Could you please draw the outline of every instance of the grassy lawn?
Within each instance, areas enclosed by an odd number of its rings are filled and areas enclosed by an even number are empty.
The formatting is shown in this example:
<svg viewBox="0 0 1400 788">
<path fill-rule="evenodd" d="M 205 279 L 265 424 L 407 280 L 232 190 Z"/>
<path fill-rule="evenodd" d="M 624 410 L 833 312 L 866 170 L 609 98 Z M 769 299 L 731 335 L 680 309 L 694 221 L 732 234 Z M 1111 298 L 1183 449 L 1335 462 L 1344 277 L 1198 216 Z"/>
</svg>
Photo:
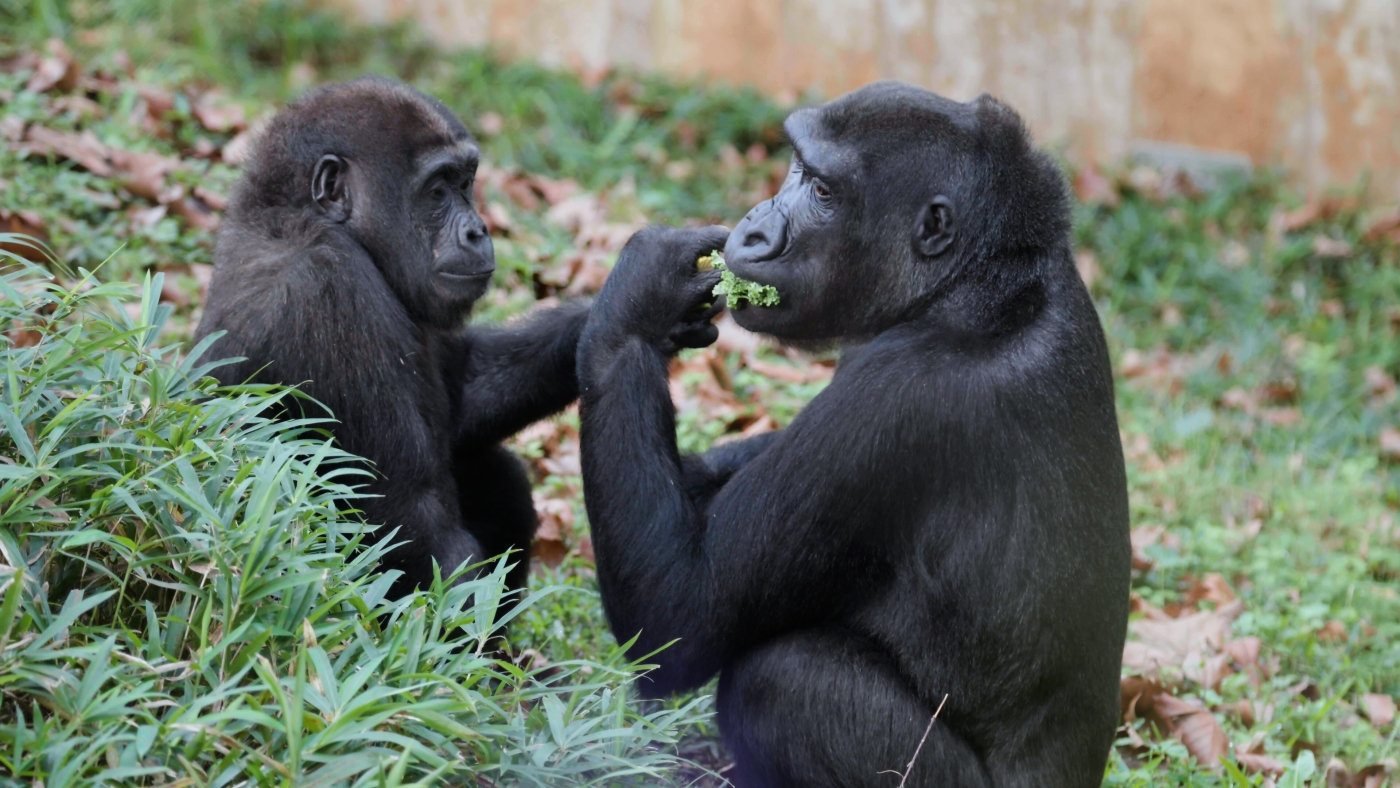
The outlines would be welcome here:
<svg viewBox="0 0 1400 788">
<path fill-rule="evenodd" d="M 624 73 L 577 74 L 504 61 L 485 51 L 435 52 L 408 30 L 352 28 L 308 2 L 0 2 L 0 231 L 41 236 L 61 260 L 53 286 L 12 264 L 3 283 L 6 374 L 0 396 L 0 784 L 290 784 L 401 784 L 474 775 L 480 785 L 715 784 L 726 762 L 704 693 L 658 705 L 628 697 L 634 671 L 607 630 L 595 593 L 573 413 L 529 428 L 511 443 L 532 465 L 540 520 L 530 601 L 504 631 L 492 579 L 387 603 L 359 528 L 333 505 L 354 479 L 327 474 L 329 451 L 313 426 L 271 424 L 257 415 L 283 391 L 212 392 L 189 356 L 218 219 L 251 129 L 307 85 L 372 71 L 396 75 L 445 100 L 480 136 L 487 161 L 479 197 L 496 239 L 498 280 L 473 319 L 502 321 L 539 303 L 594 293 L 630 232 L 646 222 L 733 222 L 779 184 L 787 163 L 779 124 L 786 110 L 755 92 Z M 1381 786 L 1400 754 L 1393 704 L 1400 693 L 1400 341 L 1400 219 L 1340 192 L 1306 203 L 1270 172 L 1202 194 L 1168 174 L 1124 166 L 1121 171 L 1077 173 L 1076 246 L 1113 350 L 1135 538 L 1134 620 L 1123 674 L 1125 721 L 1105 785 Z M 727 326 L 717 347 L 684 355 L 672 367 L 684 450 L 785 425 L 828 380 L 831 361 L 781 350 Z M 3 235 L 0 249 L 38 258 Z"/>
</svg>

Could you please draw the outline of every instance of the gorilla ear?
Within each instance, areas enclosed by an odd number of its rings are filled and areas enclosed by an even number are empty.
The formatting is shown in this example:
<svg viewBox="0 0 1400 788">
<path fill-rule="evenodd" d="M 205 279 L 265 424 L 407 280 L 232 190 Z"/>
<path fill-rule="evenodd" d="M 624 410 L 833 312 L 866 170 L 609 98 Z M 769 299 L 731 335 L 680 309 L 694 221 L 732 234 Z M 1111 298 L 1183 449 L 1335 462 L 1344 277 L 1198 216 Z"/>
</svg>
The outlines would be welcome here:
<svg viewBox="0 0 1400 788">
<path fill-rule="evenodd" d="M 915 229 L 915 243 L 920 253 L 927 257 L 935 257 L 944 252 L 955 238 L 956 230 L 952 202 L 941 195 L 934 198 L 921 210 Z"/>
<path fill-rule="evenodd" d="M 344 222 L 349 218 L 351 209 L 351 197 L 348 186 L 348 163 L 340 157 L 333 155 L 325 155 L 317 163 L 312 174 L 312 198 L 333 222 Z"/>
</svg>

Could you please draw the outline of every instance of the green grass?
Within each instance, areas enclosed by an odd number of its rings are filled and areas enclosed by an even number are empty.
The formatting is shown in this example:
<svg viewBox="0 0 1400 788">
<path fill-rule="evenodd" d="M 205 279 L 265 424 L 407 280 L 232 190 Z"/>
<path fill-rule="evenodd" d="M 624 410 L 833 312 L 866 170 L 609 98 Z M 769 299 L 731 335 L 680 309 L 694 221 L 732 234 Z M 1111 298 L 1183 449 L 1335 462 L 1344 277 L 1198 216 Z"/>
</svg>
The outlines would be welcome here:
<svg viewBox="0 0 1400 788">
<path fill-rule="evenodd" d="M 127 207 L 151 207 L 111 180 L 0 148 L 0 205 L 34 210 L 69 265 L 96 267 L 105 282 L 143 282 L 147 272 L 166 272 L 187 294 L 155 335 L 137 325 L 157 320 L 149 292 L 139 319 L 94 305 L 92 351 L 63 361 L 35 361 L 35 348 L 10 348 L 6 364 L 27 371 L 23 390 L 50 392 L 42 407 L 0 431 L 0 455 L 29 470 L 22 486 L 6 471 L 4 600 L 20 597 L 25 612 L 0 648 L 0 759 L 27 782 L 39 768 L 91 778 L 125 758 L 178 764 L 183 756 L 209 775 L 223 760 L 277 783 L 277 769 L 223 740 L 170 726 L 206 718 L 243 744 L 309 774 L 333 753 L 355 751 L 350 737 L 325 736 L 318 699 L 319 647 L 336 682 L 356 675 L 348 661 L 408 659 L 414 621 L 448 621 L 481 634 L 494 626 L 465 594 L 439 589 L 395 606 L 379 598 L 353 521 L 333 511 L 344 478 L 323 478 L 324 446 L 310 425 L 275 426 L 255 418 L 276 391 L 209 400 L 188 362 L 149 349 L 186 340 L 199 314 L 198 289 L 189 265 L 209 262 L 212 236 L 171 217 L 134 230 Z M 1353 770 L 1400 757 L 1396 725 L 1375 728 L 1361 711 L 1363 693 L 1400 695 L 1400 464 L 1380 449 L 1380 431 L 1400 424 L 1400 399 L 1383 381 L 1400 376 L 1400 248 L 1363 237 L 1375 212 L 1335 199 L 1321 219 L 1289 229 L 1278 218 L 1303 202 L 1275 173 L 1231 184 L 1207 196 L 1156 196 L 1124 187 L 1116 205 L 1079 206 L 1074 239 L 1102 270 L 1093 285 L 1117 371 L 1135 528 L 1162 526 L 1165 537 L 1144 550 L 1152 567 L 1136 573 L 1132 588 L 1148 605 L 1180 604 L 1199 579 L 1217 572 L 1234 588 L 1246 610 L 1232 623 L 1234 636 L 1260 638 L 1265 673 L 1227 676 L 1217 689 L 1177 676 L 1173 691 L 1214 708 L 1231 742 L 1294 765 L 1280 783 L 1313 786 L 1334 756 Z M 171 86 L 217 82 L 255 118 L 267 114 L 311 75 L 331 80 L 365 71 L 395 73 L 445 100 L 481 133 L 487 161 L 555 178 L 571 178 L 604 196 L 616 219 L 734 222 L 782 169 L 781 109 L 758 94 L 615 72 L 599 83 L 484 52 L 434 52 L 407 29 L 349 28 L 306 3 L 0 2 L 0 53 L 65 35 L 81 57 L 97 68 L 128 51 L 140 80 Z M 605 776 L 611 768 L 663 768 L 678 730 L 690 754 L 714 738 L 707 697 L 667 705 L 626 701 L 631 676 L 605 626 L 587 558 L 575 555 L 533 579 L 531 605 L 510 625 L 510 653 L 539 655 L 534 677 L 476 650 L 452 651 L 442 630 L 409 672 L 384 673 L 356 691 L 388 694 L 373 702 L 396 708 L 429 686 L 468 687 L 479 694 L 446 717 L 490 733 L 484 743 L 398 710 L 384 719 L 405 738 L 366 752 L 378 760 L 360 773 L 372 782 L 415 747 L 443 756 L 453 746 L 493 753 L 479 762 L 483 774 L 524 765 L 523 742 L 562 741 L 544 696 L 553 697 L 593 731 L 637 730 L 610 762 L 584 758 L 537 779 L 570 785 L 569 768 Z M 170 155 L 191 151 L 200 135 L 219 145 L 179 104 L 161 122 L 163 138 L 127 122 L 134 96 L 98 95 L 101 118 L 83 119 L 55 111 L 53 96 L 22 91 L 22 76 L 0 74 L 1 112 L 66 129 L 90 129 L 109 144 Z M 515 223 L 508 237 L 498 238 L 498 290 L 478 316 L 500 320 L 532 303 L 544 290 L 536 275 L 570 252 L 574 237 L 493 189 Z M 1126 743 L 1109 763 L 1106 785 L 1263 786 L 1264 776 L 1210 767 L 1138 724 L 1146 749 Z M 720 353 L 739 409 L 762 409 L 784 424 L 822 387 L 780 381 L 747 368 L 739 353 Z M 270 565 L 278 577 L 317 576 L 235 605 L 233 568 L 255 566 L 255 533 L 277 544 Z M 37 453 L 46 435 L 119 453 L 41 474 L 14 438 L 23 433 Z M 687 407 L 678 414 L 683 447 L 700 450 L 731 428 L 707 406 Z M 576 519 L 570 540 L 587 534 L 576 475 L 537 468 L 537 490 L 567 503 Z M 172 403 L 131 416 L 143 427 L 114 437 L 93 426 L 63 431 L 150 400 Z M 188 170 L 171 177 L 226 192 L 237 171 L 187 157 Z M 160 702 L 128 712 L 101 706 L 101 698 L 148 692 Z M 62 329 L 77 318 L 49 319 L 42 359 L 60 359 Z M 279 704 L 299 691 L 308 714 L 295 734 Z M 99 398 L 75 403 L 71 375 L 102 381 Z M 27 664 L 33 678 L 9 679 L 15 653 L 44 653 Z M 52 624 L 112 591 L 91 613 L 73 618 L 63 639 Z M 187 422 L 229 425 L 217 440 L 190 435 Z M 299 593 L 318 617 L 293 620 L 285 603 Z M 113 293 L 46 290 L 87 306 Z M 1224 712 L 1238 700 L 1257 704 L 1251 724 Z M 419 779 L 437 767 L 416 753 L 404 779 Z M 206 577 L 184 555 L 223 556 Z M 703 364 L 679 373 L 684 387 L 706 384 Z M 1349 251 L 1329 257 L 1317 237 L 1347 242 Z M 117 653 L 155 665 L 190 663 L 157 675 Z M 247 515 L 256 489 L 273 513 Z M 523 441 L 523 454 L 547 459 L 549 448 Z M 15 384 L 5 382 L 0 399 L 13 414 Z M 70 519 L 61 522 L 37 497 L 54 502 Z M 170 513 L 209 510 L 182 525 Z M 118 501 L 116 489 L 131 487 L 135 503 Z"/>
</svg>

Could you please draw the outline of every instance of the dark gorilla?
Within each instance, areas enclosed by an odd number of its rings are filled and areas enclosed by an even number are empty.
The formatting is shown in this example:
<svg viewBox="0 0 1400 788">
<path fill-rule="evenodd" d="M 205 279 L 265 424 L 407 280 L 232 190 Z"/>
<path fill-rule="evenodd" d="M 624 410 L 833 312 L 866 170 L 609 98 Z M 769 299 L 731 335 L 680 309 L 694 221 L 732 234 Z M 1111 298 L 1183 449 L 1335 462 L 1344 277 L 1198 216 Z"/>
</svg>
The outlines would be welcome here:
<svg viewBox="0 0 1400 788">
<path fill-rule="evenodd" d="M 373 78 L 319 88 L 288 107 L 270 124 L 242 176 L 218 239 L 214 274 L 199 336 L 225 330 L 211 354 L 247 359 L 217 371 L 222 383 L 259 382 L 299 385 L 337 418 L 331 429 L 339 446 L 373 462 L 375 476 L 359 503 L 368 522 L 401 528 L 385 568 L 403 570 L 392 592 L 398 595 L 431 581 L 434 559 L 445 576 L 467 561 L 481 561 L 513 548 L 524 551 L 508 579 L 512 588 L 523 587 L 536 518 L 523 465 L 499 443 L 525 426 L 564 408 L 576 395 L 575 350 L 588 310 L 578 304 L 544 312 L 522 326 L 503 329 L 466 328 L 464 318 L 487 287 L 495 266 L 491 239 L 470 200 L 480 154 L 468 130 L 442 103 L 398 83 Z"/>
<path fill-rule="evenodd" d="M 1130 558 L 1126 485 L 1105 336 L 1073 262 L 1064 179 L 1048 158 L 1034 150 L 1017 114 L 989 96 L 961 104 L 906 85 L 883 82 L 790 117 L 785 125 L 796 154 L 781 193 L 755 208 L 735 231 L 651 229 L 634 237 L 596 302 L 579 349 L 584 482 L 604 605 L 619 640 L 640 633 L 633 654 L 661 650 L 652 686 L 658 694 L 697 687 L 719 671 L 719 722 L 741 786 L 895 786 L 928 729 L 908 786 L 1099 786 L 1119 716 L 1119 667 L 1127 620 Z M 785 430 L 695 456 L 679 456 L 661 341 L 669 323 L 705 298 L 717 275 L 695 272 L 696 257 L 727 239 L 727 263 L 738 275 L 778 287 L 781 305 L 733 312 L 742 326 L 805 345 L 840 344 L 846 348 L 834 380 Z"/>
</svg>

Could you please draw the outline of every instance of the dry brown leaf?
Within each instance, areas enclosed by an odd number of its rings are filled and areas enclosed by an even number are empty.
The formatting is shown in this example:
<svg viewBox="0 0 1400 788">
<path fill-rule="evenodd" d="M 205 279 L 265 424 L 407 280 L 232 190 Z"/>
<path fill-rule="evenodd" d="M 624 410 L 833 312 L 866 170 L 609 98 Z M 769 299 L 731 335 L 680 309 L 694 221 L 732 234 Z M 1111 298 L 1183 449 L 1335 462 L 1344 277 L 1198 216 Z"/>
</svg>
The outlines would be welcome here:
<svg viewBox="0 0 1400 788">
<path fill-rule="evenodd" d="M 1095 254 L 1090 250 L 1080 250 L 1075 253 L 1075 260 L 1076 268 L 1086 288 L 1092 290 L 1102 273 Z"/>
<path fill-rule="evenodd" d="M 175 106 L 175 98 L 172 92 L 160 86 L 142 83 L 137 83 L 132 86 L 139 97 L 145 102 L 148 115 L 153 119 L 158 120 L 162 119 L 165 113 L 173 110 Z"/>
<path fill-rule="evenodd" d="M 1302 206 L 1292 211 L 1281 213 L 1281 228 L 1287 232 L 1296 232 L 1331 214 L 1328 201 L 1310 200 Z"/>
<path fill-rule="evenodd" d="M 228 202 L 227 197 L 203 186 L 195 186 L 193 190 L 194 195 L 215 211 L 223 211 L 227 208 Z"/>
<path fill-rule="evenodd" d="M 138 231 L 148 229 L 155 226 L 161 219 L 165 218 L 168 209 L 164 204 L 144 209 L 134 205 L 128 208 L 127 213 L 133 229 Z"/>
<path fill-rule="evenodd" d="M 740 434 L 741 438 L 745 439 L 777 430 L 781 427 L 770 415 L 764 414 L 743 429 Z"/>
<path fill-rule="evenodd" d="M 1396 380 L 1378 365 L 1373 365 L 1366 368 L 1363 374 L 1369 392 L 1374 396 L 1387 396 L 1396 390 Z"/>
<path fill-rule="evenodd" d="M 1202 764 L 1213 768 L 1230 752 L 1230 742 L 1219 722 L 1212 713 L 1198 702 L 1181 699 L 1166 693 L 1159 693 L 1154 700 L 1156 714 L 1165 719 L 1170 733 L 1181 741 L 1192 755 Z"/>
<path fill-rule="evenodd" d="M 201 201 L 189 197 L 185 197 L 169 203 L 170 212 L 182 218 L 193 227 L 213 233 L 217 231 L 220 225 L 220 216 Z"/>
<path fill-rule="evenodd" d="M 28 210 L 16 211 L 0 208 L 0 232 L 26 235 L 45 243 L 48 238 L 43 218 L 36 213 Z M 0 250 L 11 253 L 33 262 L 42 262 L 46 259 L 42 251 L 26 244 L 14 243 L 0 243 Z"/>
<path fill-rule="evenodd" d="M 1285 427 L 1297 425 L 1302 421 L 1302 411 L 1297 408 L 1266 408 L 1259 412 L 1264 421 L 1276 426 Z"/>
<path fill-rule="evenodd" d="M 1400 461 L 1400 430 L 1390 426 L 1382 427 L 1379 438 L 1380 453 L 1385 460 Z"/>
<path fill-rule="evenodd" d="M 1150 571 L 1155 565 L 1155 561 L 1148 556 L 1145 551 L 1148 547 L 1158 544 L 1165 530 L 1165 526 L 1157 525 L 1150 525 L 1132 529 L 1130 536 L 1132 551 L 1132 563 L 1133 569 L 1142 572 Z"/>
<path fill-rule="evenodd" d="M 134 195 L 156 202 L 167 203 L 175 202 L 183 198 L 183 189 L 167 190 L 164 178 L 183 166 L 178 158 L 162 156 L 158 154 L 110 149 L 109 158 L 125 188 Z"/>
<path fill-rule="evenodd" d="M 560 440 L 550 453 L 538 461 L 539 466 L 548 474 L 559 476 L 581 476 L 581 464 L 579 450 L 576 439 L 570 438 L 565 438 Z"/>
<path fill-rule="evenodd" d="M 1202 601 L 1209 602 L 1218 607 L 1235 601 L 1238 597 L 1225 578 L 1220 573 L 1208 573 L 1202 580 L 1196 581 L 1188 590 L 1184 601 L 1193 605 Z"/>
<path fill-rule="evenodd" d="M 576 181 L 569 179 L 555 180 L 536 175 L 531 175 L 528 180 L 529 185 L 541 196 L 548 205 L 555 206 L 580 193 L 583 189 Z"/>
<path fill-rule="evenodd" d="M 41 155 L 54 155 L 71 160 L 99 177 L 109 177 L 114 173 L 108 161 L 109 150 L 89 130 L 80 134 L 54 130 L 38 124 L 30 125 L 26 135 L 29 149 Z"/>
<path fill-rule="evenodd" d="M 531 552 L 533 556 L 549 566 L 558 566 L 568 553 L 564 535 L 571 531 L 574 520 L 573 506 L 565 499 L 548 497 L 542 490 L 536 490 L 532 495 L 534 505 L 538 518 L 538 524 Z"/>
<path fill-rule="evenodd" d="M 504 182 L 501 187 L 507 195 L 520 209 L 530 212 L 535 212 L 540 208 L 541 202 L 540 198 L 531 186 L 528 179 L 517 177 Z"/>
<path fill-rule="evenodd" d="M 174 305 L 181 308 L 188 306 L 190 302 L 190 297 L 177 284 L 174 277 L 167 275 L 163 282 L 160 296 L 160 300 Z"/>
<path fill-rule="evenodd" d="M 1073 184 L 1076 196 L 1081 202 L 1090 205 L 1102 205 L 1110 207 L 1116 206 L 1119 201 L 1119 195 L 1113 182 L 1103 176 L 1101 172 L 1092 164 L 1086 164 L 1076 172 Z"/>
<path fill-rule="evenodd" d="M 477 120 L 478 129 L 486 136 L 495 136 L 500 134 L 504 131 L 505 125 L 504 119 L 499 113 L 493 112 L 486 112 L 479 116 Z"/>
<path fill-rule="evenodd" d="M 1369 693 L 1363 695 L 1361 699 L 1361 705 L 1373 727 L 1379 729 L 1389 726 L 1396 719 L 1397 709 L 1395 700 L 1390 695 Z"/>
<path fill-rule="evenodd" d="M 1246 636 L 1226 643 L 1223 650 L 1240 669 L 1259 666 L 1259 659 L 1262 648 L 1262 641 L 1256 636 Z"/>
<path fill-rule="evenodd" d="M 1165 692 L 1163 686 L 1155 680 L 1140 676 L 1135 675 L 1122 677 L 1120 681 L 1121 712 L 1124 723 L 1130 723 L 1138 719 L 1148 718 L 1152 712 L 1153 700 L 1159 693 Z"/>
<path fill-rule="evenodd" d="M 1256 721 L 1254 706 L 1250 701 L 1240 700 L 1234 702 L 1223 704 L 1216 708 L 1218 712 L 1236 720 L 1245 728 L 1252 728 Z"/>
<path fill-rule="evenodd" d="M 22 141 L 25 133 L 26 123 L 20 116 L 12 114 L 8 114 L 0 119 L 0 136 L 12 142 L 18 143 Z"/>
<path fill-rule="evenodd" d="M 249 129 L 237 134 L 221 149 L 220 156 L 223 162 L 231 166 L 241 166 L 247 159 L 251 151 L 255 133 L 255 129 Z"/>
<path fill-rule="evenodd" d="M 45 44 L 49 56 L 40 60 L 34 72 L 25 85 L 25 89 L 34 92 L 44 92 L 56 87 L 61 91 L 72 91 L 77 85 L 83 70 L 61 39 L 52 38 Z"/>
<path fill-rule="evenodd" d="M 1393 760 L 1381 763 L 1369 765 L 1357 772 L 1353 779 L 1353 788 L 1382 788 L 1390 774 L 1394 771 L 1395 767 Z"/>
<path fill-rule="evenodd" d="M 199 97 L 192 107 L 192 112 L 195 117 L 206 130 L 216 133 L 236 132 L 245 129 L 248 123 L 242 107 L 231 103 L 227 97 L 216 91 L 208 91 Z"/>
<path fill-rule="evenodd" d="M 806 370 L 793 366 L 767 362 L 752 356 L 747 356 L 744 360 L 745 366 L 752 371 L 776 380 L 792 383 L 805 383 L 830 378 L 830 371 L 818 366 L 812 370 Z"/>
<path fill-rule="evenodd" d="M 11 346 L 15 348 L 24 348 L 36 346 L 43 340 L 43 332 L 35 329 L 16 328 L 10 331 L 5 335 L 9 341 Z"/>
<path fill-rule="evenodd" d="M 53 519 L 58 522 L 67 522 L 71 519 L 67 512 L 60 508 L 52 501 L 46 497 L 41 496 L 35 500 L 35 504 L 41 508 L 46 510 Z"/>
<path fill-rule="evenodd" d="M 1129 632 L 1134 638 L 1125 643 L 1122 665 L 1146 675 L 1154 675 L 1163 667 L 1181 668 L 1192 680 L 1206 681 L 1207 659 L 1218 653 L 1230 638 L 1230 622 L 1243 611 L 1243 603 L 1236 601 L 1223 605 L 1215 611 L 1206 611 L 1178 618 L 1162 620 L 1145 619 L 1130 622 Z"/>
<path fill-rule="evenodd" d="M 1258 399 L 1255 394 L 1240 387 L 1236 386 L 1229 389 L 1221 396 L 1220 405 L 1226 408 L 1242 411 L 1249 414 L 1254 414 L 1258 407 Z"/>
<path fill-rule="evenodd" d="M 1235 754 L 1238 763 L 1247 773 L 1256 774 L 1260 773 L 1276 777 L 1281 775 L 1287 766 L 1277 759 L 1265 755 L 1241 751 L 1238 747 Z"/>
<path fill-rule="evenodd" d="M 1130 592 L 1130 613 L 1137 613 L 1150 620 L 1169 620 L 1173 617 L 1168 615 L 1165 612 L 1148 602 L 1135 592 Z"/>
<path fill-rule="evenodd" d="M 1348 638 L 1345 626 L 1340 622 L 1336 620 L 1330 620 L 1320 629 L 1315 633 L 1318 640 L 1325 642 L 1345 642 Z"/>
<path fill-rule="evenodd" d="M 1352 252 L 1352 245 L 1344 240 L 1331 238 L 1323 235 L 1318 235 L 1313 238 L 1312 248 L 1315 255 L 1319 257 L 1335 259 L 1348 257 Z"/>
<path fill-rule="evenodd" d="M 1320 698 L 1320 691 L 1317 685 L 1308 679 L 1304 680 L 1285 689 L 1284 694 L 1300 696 L 1308 700 L 1315 701 Z"/>
<path fill-rule="evenodd" d="M 498 202 L 493 201 L 486 203 L 481 215 L 487 226 L 488 232 L 494 235 L 507 234 L 512 231 L 514 224 L 510 215 L 505 206 Z"/>
<path fill-rule="evenodd" d="M 584 252 L 580 257 L 571 282 L 564 292 L 566 296 L 573 297 L 599 292 L 611 271 L 611 267 L 605 263 L 606 255 L 590 252 Z"/>
<path fill-rule="evenodd" d="M 1400 208 L 1393 210 L 1374 217 L 1369 221 L 1362 240 L 1369 242 L 1375 242 L 1385 238 L 1393 241 L 1400 240 Z"/>
</svg>

